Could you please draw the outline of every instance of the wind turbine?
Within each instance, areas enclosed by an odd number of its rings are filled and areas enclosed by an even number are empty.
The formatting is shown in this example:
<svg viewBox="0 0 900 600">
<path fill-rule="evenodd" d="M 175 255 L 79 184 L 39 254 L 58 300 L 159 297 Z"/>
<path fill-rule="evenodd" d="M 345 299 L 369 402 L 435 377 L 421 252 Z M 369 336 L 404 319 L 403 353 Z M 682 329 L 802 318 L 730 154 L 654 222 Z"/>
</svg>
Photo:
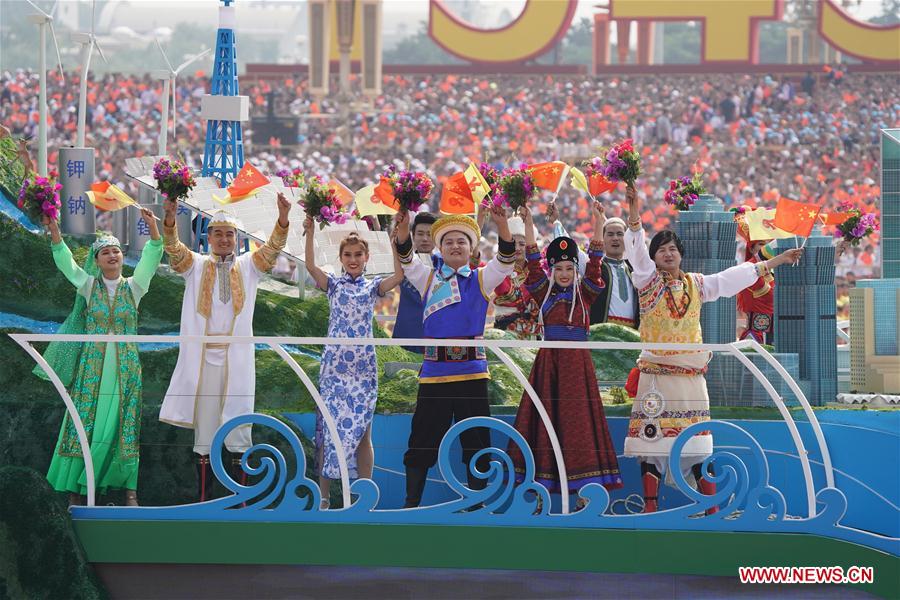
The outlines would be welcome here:
<svg viewBox="0 0 900 600">
<path fill-rule="evenodd" d="M 49 14 L 45 12 L 30 0 L 25 0 L 39 13 L 29 15 L 27 20 L 39 26 L 39 122 L 38 139 L 39 143 L 38 156 L 38 168 L 41 174 L 45 176 L 48 174 L 47 165 L 47 119 L 46 42 L 46 28 L 49 26 L 56 50 L 60 74 L 64 82 L 64 75 L 59 48 L 53 25 L 53 17 L 59 5 L 59 0 L 53 6 Z"/>
<path fill-rule="evenodd" d="M 108 64 L 108 62 L 98 42 L 94 33 L 95 11 L 95 0 L 92 0 L 91 11 L 91 33 L 73 33 L 71 37 L 73 41 L 81 45 L 83 58 L 80 87 L 76 147 L 81 148 L 85 147 L 86 109 L 87 83 L 90 64 L 93 48 L 96 47 L 103 61 Z"/>
<path fill-rule="evenodd" d="M 158 71 L 153 74 L 159 79 L 164 79 L 164 84 L 162 106 L 162 121 L 160 129 L 159 146 L 159 155 L 166 155 L 168 120 L 168 98 L 170 87 L 172 95 L 172 107 L 173 139 L 177 140 L 176 134 L 177 120 L 176 77 L 181 71 L 194 62 L 212 52 L 212 49 L 207 49 L 190 57 L 176 68 L 173 67 L 161 45 L 158 39 L 154 40 L 166 64 L 169 71 Z"/>
</svg>

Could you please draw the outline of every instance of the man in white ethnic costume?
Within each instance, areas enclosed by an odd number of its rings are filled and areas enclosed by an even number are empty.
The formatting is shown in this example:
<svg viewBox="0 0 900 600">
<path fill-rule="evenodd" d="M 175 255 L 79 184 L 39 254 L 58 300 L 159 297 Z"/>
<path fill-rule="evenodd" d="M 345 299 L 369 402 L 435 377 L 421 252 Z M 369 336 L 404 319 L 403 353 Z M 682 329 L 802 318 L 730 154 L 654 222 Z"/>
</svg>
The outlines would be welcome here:
<svg viewBox="0 0 900 600">
<path fill-rule="evenodd" d="M 209 256 L 205 256 L 189 250 L 178 238 L 175 219 L 177 204 L 173 201 L 165 201 L 164 246 L 171 268 L 186 280 L 181 317 L 181 335 L 253 336 L 252 324 L 258 283 L 262 274 L 271 270 L 279 253 L 285 246 L 289 223 L 290 202 L 280 193 L 278 199 L 279 217 L 267 242 L 255 251 L 236 257 L 237 231 L 243 228 L 239 220 L 225 211 L 215 212 L 208 225 Z M 203 343 L 181 342 L 176 366 L 160 412 L 160 421 L 181 427 L 194 429 L 194 452 L 197 456 L 198 494 L 200 502 L 209 499 L 212 480 L 209 458 L 211 441 L 217 429 L 224 423 L 237 416 L 254 412 L 255 374 L 254 346 L 250 344 Z M 240 463 L 240 455 L 252 445 L 250 425 L 235 428 L 226 438 L 225 444 L 232 457 L 232 474 L 239 482 L 245 479 Z"/>
</svg>

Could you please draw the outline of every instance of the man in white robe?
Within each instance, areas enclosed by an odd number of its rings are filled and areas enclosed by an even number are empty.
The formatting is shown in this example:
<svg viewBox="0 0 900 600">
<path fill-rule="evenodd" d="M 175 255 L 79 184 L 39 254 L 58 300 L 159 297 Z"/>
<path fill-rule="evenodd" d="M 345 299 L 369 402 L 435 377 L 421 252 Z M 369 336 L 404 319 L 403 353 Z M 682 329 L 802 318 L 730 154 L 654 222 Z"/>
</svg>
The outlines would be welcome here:
<svg viewBox="0 0 900 600">
<path fill-rule="evenodd" d="M 234 216 L 224 211 L 217 212 L 208 223 L 209 256 L 192 252 L 179 240 L 175 220 L 177 202 L 165 201 L 164 244 L 171 268 L 186 280 L 181 316 L 181 335 L 253 336 L 252 324 L 258 283 L 262 274 L 271 270 L 286 242 L 290 202 L 280 193 L 278 199 L 279 218 L 267 242 L 253 252 L 236 257 L 237 233 L 243 226 Z M 209 499 L 212 480 L 209 458 L 211 441 L 217 429 L 231 418 L 254 412 L 255 376 L 254 346 L 250 344 L 203 343 L 183 342 L 180 346 L 178 360 L 160 412 L 159 421 L 194 430 L 194 452 L 197 456 L 198 494 L 200 502 Z M 249 424 L 235 429 L 226 437 L 225 444 L 232 457 L 232 472 L 244 480 L 239 463 L 241 454 L 252 445 Z"/>
</svg>

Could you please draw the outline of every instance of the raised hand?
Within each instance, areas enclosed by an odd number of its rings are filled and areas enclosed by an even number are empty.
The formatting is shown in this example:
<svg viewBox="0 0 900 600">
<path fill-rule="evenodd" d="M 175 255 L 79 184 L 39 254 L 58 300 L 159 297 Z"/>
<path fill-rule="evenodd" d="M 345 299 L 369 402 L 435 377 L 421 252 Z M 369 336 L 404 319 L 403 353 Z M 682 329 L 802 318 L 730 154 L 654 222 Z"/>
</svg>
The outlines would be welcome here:
<svg viewBox="0 0 900 600">
<path fill-rule="evenodd" d="M 164 224 L 169 227 L 174 226 L 175 224 L 175 219 L 177 212 L 177 201 L 166 198 L 163 202 L 164 210 Z"/>
<path fill-rule="evenodd" d="M 512 237 L 509 231 L 508 222 L 508 215 L 505 207 L 501 205 L 495 205 L 491 207 L 491 217 L 497 228 L 499 238 L 505 241 L 512 241 Z"/>
<path fill-rule="evenodd" d="M 595 200 L 592 204 L 591 209 L 592 213 L 593 231 L 593 237 L 596 241 L 602 239 L 602 232 L 606 219 L 603 206 L 600 202 Z"/>
<path fill-rule="evenodd" d="M 773 260 L 780 260 L 777 264 L 789 264 L 796 265 L 801 259 L 805 248 L 793 248 L 795 249 L 790 249 L 776 256 Z"/>
<path fill-rule="evenodd" d="M 636 189 L 629 184 L 626 189 L 626 197 L 629 207 L 629 216 L 628 223 L 629 227 L 638 226 L 640 225 L 640 201 L 638 197 Z"/>
<path fill-rule="evenodd" d="M 303 231 L 305 236 L 307 236 L 314 233 L 315 231 L 313 218 L 307 215 L 303 223 Z"/>
<path fill-rule="evenodd" d="M 290 211 L 291 205 L 283 193 L 279 192 L 277 195 L 277 202 L 279 213 L 278 223 L 283 227 L 287 227 L 289 223 L 288 216 Z"/>
<path fill-rule="evenodd" d="M 558 208 L 554 200 L 547 204 L 546 216 L 548 223 L 552 224 L 559 219 L 559 213 Z"/>
<path fill-rule="evenodd" d="M 490 213 L 489 209 L 482 206 L 478 211 L 476 221 L 479 227 L 479 229 L 483 228 L 486 221 Z"/>
<path fill-rule="evenodd" d="M 139 208 L 142 217 L 149 229 L 151 239 L 158 240 L 160 236 L 157 223 L 158 219 L 154 213 L 148 209 L 143 207 Z"/>
<path fill-rule="evenodd" d="M 409 212 L 405 210 L 400 210 L 395 216 L 394 221 L 396 236 L 396 243 L 403 244 L 409 239 L 409 227 L 410 225 Z"/>
<path fill-rule="evenodd" d="M 54 244 L 60 243 L 61 237 L 58 225 L 58 221 L 50 218 L 46 215 L 42 215 L 42 224 L 46 226 L 51 235 L 51 239 Z"/>
</svg>

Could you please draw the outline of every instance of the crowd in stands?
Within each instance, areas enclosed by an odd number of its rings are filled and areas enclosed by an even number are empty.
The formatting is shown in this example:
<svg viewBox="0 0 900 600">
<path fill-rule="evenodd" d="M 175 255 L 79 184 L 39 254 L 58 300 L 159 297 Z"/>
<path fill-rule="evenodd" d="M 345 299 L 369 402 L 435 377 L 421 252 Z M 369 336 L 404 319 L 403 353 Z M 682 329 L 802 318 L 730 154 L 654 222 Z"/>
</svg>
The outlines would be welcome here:
<svg viewBox="0 0 900 600">
<path fill-rule="evenodd" d="M 248 123 L 245 127 L 245 155 L 266 173 L 297 166 L 341 180 L 354 190 L 373 182 L 392 159 L 429 172 L 438 183 L 473 160 L 503 164 L 560 159 L 573 165 L 597 153 L 601 147 L 630 136 L 643 154 L 644 173 L 638 182 L 639 190 L 649 200 L 644 225 L 657 230 L 671 225 L 675 213 L 660 200 L 669 179 L 702 169 L 705 185 L 727 205 L 774 206 L 780 196 L 821 204 L 831 210 L 845 199 L 867 212 L 876 211 L 879 192 L 879 128 L 900 127 L 900 106 L 894 93 L 895 75 L 851 72 L 838 79 L 821 74 L 787 78 L 741 74 L 664 75 L 593 78 L 566 76 L 385 76 L 382 94 L 366 108 L 341 102 L 336 93 L 322 100 L 308 94 L 306 78 L 242 81 L 241 92 L 251 98 L 251 117 L 265 117 L 271 98 L 276 115 L 300 118 L 297 145 L 256 138 Z M 89 78 L 87 144 L 97 148 L 96 174 L 135 190 L 123 171 L 125 157 L 157 153 L 161 108 L 162 83 L 146 75 L 105 74 Z M 177 78 L 178 130 L 174 140 L 170 131 L 168 150 L 200 168 L 206 124 L 199 118 L 200 98 L 208 89 L 209 79 L 200 73 Z M 16 136 L 37 136 L 38 74 L 19 70 L 0 74 L 0 120 Z M 64 85 L 56 71 L 49 72 L 50 162 L 55 164 L 57 147 L 75 144 L 79 73 L 69 72 Z M 879 250 L 877 233 L 845 254 L 838 265 L 840 305 L 850 279 L 878 276 Z M 557 201 L 563 221 L 575 232 L 589 225 L 588 205 L 579 192 L 564 185 Z M 620 214 L 622 194 L 614 194 L 606 214 Z"/>
</svg>

